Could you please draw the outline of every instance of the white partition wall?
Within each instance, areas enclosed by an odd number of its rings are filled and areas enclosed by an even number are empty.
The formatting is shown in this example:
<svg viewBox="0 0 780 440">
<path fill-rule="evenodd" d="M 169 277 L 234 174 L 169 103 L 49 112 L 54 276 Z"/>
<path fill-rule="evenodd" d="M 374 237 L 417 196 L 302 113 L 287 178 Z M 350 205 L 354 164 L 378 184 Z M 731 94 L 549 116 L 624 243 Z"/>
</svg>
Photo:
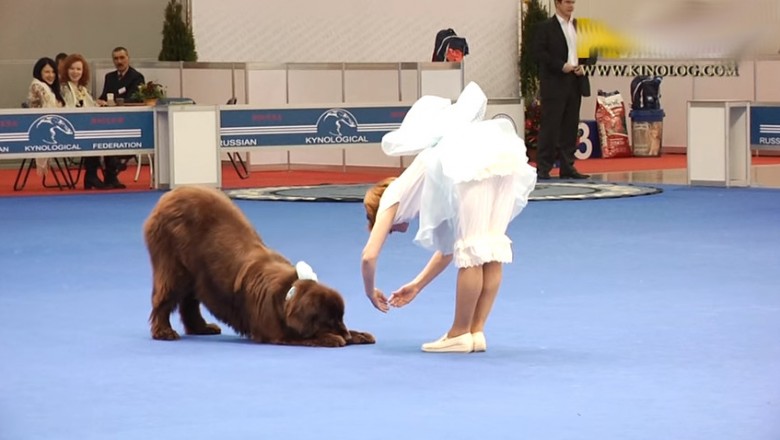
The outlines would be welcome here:
<svg viewBox="0 0 780 440">
<path fill-rule="evenodd" d="M 688 105 L 688 149 L 687 154 L 688 182 L 692 185 L 723 186 L 750 186 L 750 176 L 749 103 L 744 101 L 690 101 Z"/>
<path fill-rule="evenodd" d="M 258 105 L 279 105 L 286 104 L 288 100 L 287 95 L 287 71 L 286 66 L 282 64 L 276 65 L 270 65 L 248 64 L 245 76 L 246 88 L 245 99 L 245 103 L 252 103 Z"/>
<path fill-rule="evenodd" d="M 755 72 L 755 95 L 753 99 L 756 101 L 769 102 L 780 102 L 780 87 L 778 87 L 778 78 L 780 78 L 780 59 L 775 58 L 773 59 L 760 59 L 756 61 Z"/>
<path fill-rule="evenodd" d="M 414 102 L 419 97 L 423 95 L 420 92 L 418 81 L 419 75 L 417 65 L 416 63 L 402 63 L 402 70 L 399 78 L 401 82 L 401 102 Z"/>
<path fill-rule="evenodd" d="M 693 79 L 693 100 L 733 100 L 752 101 L 756 91 L 754 85 L 754 73 L 755 63 L 752 61 L 744 61 L 737 64 L 739 76 L 721 77 L 697 77 Z"/>
<path fill-rule="evenodd" d="M 247 64 L 246 85 L 248 103 L 254 107 L 271 109 L 288 108 L 353 106 L 363 104 L 369 106 L 398 102 L 409 106 L 424 94 L 433 94 L 456 99 L 463 87 L 463 72 L 461 63 L 427 63 L 297 63 L 280 65 L 264 64 Z M 249 154 L 249 165 L 276 167 L 294 165 L 339 166 L 399 166 L 401 160 L 388 158 L 381 150 L 378 143 L 354 146 L 337 147 L 321 146 L 298 146 L 294 148 L 265 148 L 252 150 Z"/>
<path fill-rule="evenodd" d="M 420 72 L 420 95 L 428 95 L 441 96 L 446 98 L 455 99 L 457 98 L 464 85 L 464 78 L 459 75 L 453 75 L 453 72 L 460 73 L 460 68 L 456 71 L 454 65 L 447 63 L 428 63 Z"/>
<path fill-rule="evenodd" d="M 431 62 L 436 32 L 451 27 L 468 41 L 470 53 L 465 59 L 468 67 L 465 72 L 467 80 L 479 83 L 490 97 L 518 97 L 517 69 L 519 0 L 468 1 L 464 0 L 344 0 L 322 1 L 300 0 L 272 1 L 242 0 L 190 0 L 193 30 L 198 46 L 199 60 L 207 62 L 322 63 L 343 63 Z"/>
<path fill-rule="evenodd" d="M 194 100 L 197 104 L 212 105 L 224 104 L 234 96 L 235 85 L 233 75 L 233 65 L 229 63 L 184 63 L 184 67 L 182 71 L 182 96 Z"/>
<path fill-rule="evenodd" d="M 401 72 L 401 63 L 347 63 L 344 67 L 344 101 L 352 103 L 368 103 L 401 101 L 401 96 L 399 76 Z"/>
<path fill-rule="evenodd" d="M 339 102 L 343 102 L 343 64 L 290 64 L 288 68 L 287 78 L 288 98 L 288 104 L 315 104 Z"/>
</svg>

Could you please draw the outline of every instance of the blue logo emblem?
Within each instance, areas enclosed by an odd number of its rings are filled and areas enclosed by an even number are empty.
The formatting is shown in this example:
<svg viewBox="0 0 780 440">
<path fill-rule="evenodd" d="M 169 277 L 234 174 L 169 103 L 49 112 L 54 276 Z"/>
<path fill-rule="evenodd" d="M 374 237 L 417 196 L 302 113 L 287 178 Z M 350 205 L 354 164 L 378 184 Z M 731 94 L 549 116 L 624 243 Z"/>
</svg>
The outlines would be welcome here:
<svg viewBox="0 0 780 440">
<path fill-rule="evenodd" d="M 348 137 L 356 136 L 358 132 L 358 124 L 356 119 L 349 111 L 342 109 L 330 109 L 322 114 L 317 121 L 317 136 Z"/>
<path fill-rule="evenodd" d="M 71 122 L 59 115 L 44 115 L 34 121 L 31 125 L 28 132 L 29 140 L 34 143 L 41 145 L 72 144 L 75 136 L 75 130 Z"/>
</svg>

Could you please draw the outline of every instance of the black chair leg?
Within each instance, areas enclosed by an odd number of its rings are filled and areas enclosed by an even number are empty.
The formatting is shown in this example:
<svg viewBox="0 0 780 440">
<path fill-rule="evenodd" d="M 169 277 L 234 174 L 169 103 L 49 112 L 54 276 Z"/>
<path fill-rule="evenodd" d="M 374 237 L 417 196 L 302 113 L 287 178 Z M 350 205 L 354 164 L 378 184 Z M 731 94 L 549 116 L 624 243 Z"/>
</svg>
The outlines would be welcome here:
<svg viewBox="0 0 780 440">
<path fill-rule="evenodd" d="M 82 171 L 84 167 L 83 164 L 83 157 L 79 158 L 77 163 L 75 159 L 67 159 L 70 163 L 70 167 L 66 161 L 66 167 L 68 178 L 70 182 L 73 189 L 75 189 L 78 183 L 81 178 Z M 71 166 L 76 166 L 76 173 L 75 178 L 71 172 Z"/>
<path fill-rule="evenodd" d="M 250 173 L 240 153 L 236 152 L 231 152 L 233 153 L 228 153 L 228 156 L 234 169 L 239 177 L 242 179 L 247 179 L 250 177 Z"/>
<path fill-rule="evenodd" d="M 68 172 L 67 158 L 60 161 L 59 157 L 54 159 L 58 172 L 62 176 L 64 184 L 67 188 L 71 189 L 75 189 L 75 182 L 73 182 L 69 171 Z M 55 177 L 56 180 L 56 174 Z"/>
<path fill-rule="evenodd" d="M 65 189 L 63 187 L 71 188 L 70 178 L 69 178 L 67 173 L 59 159 L 60 158 L 54 158 L 52 159 L 54 166 L 50 166 L 51 176 L 55 179 L 55 184 L 51 185 L 47 184 L 46 180 L 48 173 L 43 175 L 42 181 L 42 185 L 46 188 L 57 188 L 61 191 Z M 58 172 L 63 178 L 63 183 L 58 176 Z"/>
<path fill-rule="evenodd" d="M 34 164 L 34 159 L 23 159 L 14 182 L 14 186 L 13 187 L 14 191 L 21 191 L 26 185 L 29 175 Z M 27 169 L 22 182 L 20 184 L 20 179 L 24 171 L 25 165 L 27 165 Z"/>
</svg>

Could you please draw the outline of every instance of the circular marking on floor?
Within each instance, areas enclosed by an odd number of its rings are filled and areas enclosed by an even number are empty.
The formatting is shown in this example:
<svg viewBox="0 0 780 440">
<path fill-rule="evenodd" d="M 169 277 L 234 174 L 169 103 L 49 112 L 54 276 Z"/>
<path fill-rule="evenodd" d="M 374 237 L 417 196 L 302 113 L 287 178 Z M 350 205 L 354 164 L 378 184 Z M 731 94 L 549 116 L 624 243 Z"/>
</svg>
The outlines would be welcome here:
<svg viewBox="0 0 780 440">
<path fill-rule="evenodd" d="M 296 186 L 255 188 L 224 190 L 230 198 L 245 200 L 285 201 L 362 202 L 365 193 L 373 184 L 325 184 L 310 186 Z M 533 201 L 566 200 L 584 200 L 642 196 L 660 193 L 662 190 L 658 188 L 628 184 L 586 182 L 543 182 L 537 184 L 529 199 Z"/>
</svg>

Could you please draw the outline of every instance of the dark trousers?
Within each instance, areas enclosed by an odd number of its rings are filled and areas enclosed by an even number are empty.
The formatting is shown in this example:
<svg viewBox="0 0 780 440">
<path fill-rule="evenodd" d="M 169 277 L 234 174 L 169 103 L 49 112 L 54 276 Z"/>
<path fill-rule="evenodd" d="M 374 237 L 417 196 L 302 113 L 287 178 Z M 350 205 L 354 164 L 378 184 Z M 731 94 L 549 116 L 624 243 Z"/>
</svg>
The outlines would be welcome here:
<svg viewBox="0 0 780 440">
<path fill-rule="evenodd" d="M 105 168 L 103 171 L 105 181 L 109 181 L 116 180 L 121 164 L 121 157 L 115 156 L 106 156 L 104 159 Z M 97 172 L 100 167 L 100 157 L 94 156 L 88 156 L 83 159 L 85 174 L 86 177 L 97 178 Z"/>
<path fill-rule="evenodd" d="M 581 100 L 576 75 L 566 75 L 566 80 L 572 83 L 566 85 L 571 92 L 564 96 L 551 98 L 543 98 L 541 102 L 541 114 L 539 138 L 537 148 L 537 169 L 539 173 L 549 173 L 557 158 L 560 162 L 560 168 L 562 172 L 567 173 L 573 170 L 577 145 L 579 119 Z"/>
</svg>

